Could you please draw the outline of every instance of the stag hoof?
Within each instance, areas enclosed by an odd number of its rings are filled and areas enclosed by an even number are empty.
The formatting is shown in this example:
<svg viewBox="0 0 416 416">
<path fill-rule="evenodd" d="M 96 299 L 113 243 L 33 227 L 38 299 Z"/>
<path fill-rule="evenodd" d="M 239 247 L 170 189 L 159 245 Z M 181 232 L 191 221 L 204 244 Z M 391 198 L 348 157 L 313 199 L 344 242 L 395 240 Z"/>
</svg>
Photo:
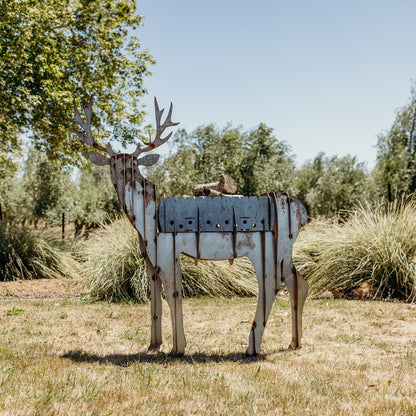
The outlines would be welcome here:
<svg viewBox="0 0 416 416">
<path fill-rule="evenodd" d="M 169 356 L 175 358 L 179 358 L 184 356 L 184 352 L 179 352 L 172 350 L 171 350 L 169 354 Z"/>
<path fill-rule="evenodd" d="M 150 354 L 156 354 L 158 353 L 160 349 L 160 345 L 150 345 L 147 350 L 147 353 Z"/>
<path fill-rule="evenodd" d="M 258 356 L 258 354 L 256 350 L 251 346 L 249 346 L 246 351 L 246 356 L 250 357 L 254 357 Z"/>
<path fill-rule="evenodd" d="M 300 347 L 302 346 L 298 343 L 294 341 L 292 341 L 289 346 L 289 348 L 288 346 L 289 350 L 294 350 L 302 348 Z"/>
</svg>

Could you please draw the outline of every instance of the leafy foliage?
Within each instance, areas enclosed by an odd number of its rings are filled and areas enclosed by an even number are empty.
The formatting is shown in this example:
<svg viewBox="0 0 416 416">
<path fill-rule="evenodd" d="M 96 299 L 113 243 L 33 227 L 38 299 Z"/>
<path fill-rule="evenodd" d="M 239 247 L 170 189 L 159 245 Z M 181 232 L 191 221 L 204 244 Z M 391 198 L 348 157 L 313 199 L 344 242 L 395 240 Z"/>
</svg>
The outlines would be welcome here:
<svg viewBox="0 0 416 416">
<path fill-rule="evenodd" d="M 81 162 L 80 153 L 85 147 L 77 140 L 70 140 L 70 133 L 72 129 L 67 120 L 73 113 L 72 98 L 76 97 L 84 100 L 91 95 L 95 96 L 99 108 L 93 123 L 96 127 L 115 126 L 116 138 L 122 142 L 131 141 L 132 131 L 137 132 L 138 124 L 143 120 L 143 113 L 139 108 L 139 99 L 146 91 L 143 85 L 143 79 L 149 72 L 147 67 L 154 62 L 147 50 L 142 50 L 138 39 L 130 35 L 131 31 L 142 24 L 143 16 L 137 15 L 135 0 L 34 0 L 28 1 L 0 0 L 0 100 L 2 107 L 0 114 L 0 151 L 7 152 L 14 151 L 20 147 L 20 140 L 23 134 L 31 137 L 37 148 L 45 152 L 49 160 L 68 162 Z"/>
<path fill-rule="evenodd" d="M 64 172 L 60 170 L 58 166 L 49 163 L 45 155 L 40 152 L 30 149 L 24 165 L 24 169 L 22 181 L 22 192 L 21 196 L 28 205 L 27 219 L 32 220 L 47 219 L 52 211 L 56 208 L 63 192 L 63 183 L 67 176 Z"/>
<path fill-rule="evenodd" d="M 15 178 L 16 176 L 17 168 L 16 164 L 11 164 L 6 167 L 5 165 L 1 166 L 5 168 L 3 169 L 0 168 L 2 171 L 2 176 L 0 179 L 0 220 L 5 220 L 9 212 L 15 212 L 16 201 L 11 196 L 16 188 L 16 182 Z M 5 157 L 0 163 L 4 160 L 7 164 L 7 157 Z"/>
<path fill-rule="evenodd" d="M 398 111 L 395 121 L 389 131 L 379 135 L 377 147 L 378 153 L 377 177 L 383 193 L 387 196 L 390 202 L 395 197 L 401 197 L 402 195 L 416 192 L 416 86 L 412 86 L 411 92 L 410 102 Z"/>
<path fill-rule="evenodd" d="M 347 156 L 340 158 L 336 156 L 330 157 L 326 157 L 324 153 L 319 153 L 313 161 L 309 161 L 301 168 L 297 171 L 296 184 L 296 193 L 300 200 L 302 200 L 311 216 L 321 215 L 326 216 L 331 216 L 342 210 L 350 209 L 358 203 L 364 200 L 370 199 L 370 194 L 372 190 L 371 183 L 371 179 L 367 173 L 364 164 L 357 161 L 356 157 Z"/>
<path fill-rule="evenodd" d="M 99 224 L 109 218 L 117 216 L 122 210 L 110 178 L 109 170 L 93 165 L 81 171 L 75 176 L 74 172 L 71 174 L 57 165 L 49 163 L 43 153 L 31 148 L 28 152 L 19 172 L 7 178 L 0 183 L 0 188 L 3 192 L 0 196 L 0 202 L 5 220 L 24 224 L 28 222 L 36 224 L 40 219 L 50 225 L 60 224 L 62 219 L 62 213 L 65 213 L 66 222 L 74 222 L 77 234 Z"/>
<path fill-rule="evenodd" d="M 65 193 L 65 200 L 62 206 L 62 212 L 66 212 L 67 221 L 75 222 L 76 232 L 80 232 L 82 228 L 87 229 L 93 226 L 96 226 L 108 219 L 117 217 L 122 211 L 121 206 L 110 178 L 110 174 L 109 170 L 98 166 L 93 165 L 88 169 L 82 171 L 77 184 L 72 183 L 72 191 Z"/>
<path fill-rule="evenodd" d="M 4 180 L 0 186 L 3 192 L 0 201 L 3 207 L 5 219 L 8 221 L 21 222 L 23 225 L 26 221 L 35 222 L 42 220 L 49 222 L 51 221 L 55 211 L 59 209 L 59 204 L 62 198 L 64 191 L 70 182 L 70 175 L 57 165 L 48 162 L 45 155 L 31 147 L 25 155 L 25 160 L 20 160 L 21 167 L 18 172 L 14 171 Z"/>
<path fill-rule="evenodd" d="M 178 131 L 174 137 L 176 148 L 174 153 L 165 158 L 163 162 L 149 169 L 149 176 L 151 180 L 157 183 L 160 191 L 171 196 L 179 196 L 191 193 L 192 185 L 218 180 L 219 174 L 223 173 L 233 178 L 238 184 L 237 193 L 248 195 L 257 195 L 267 192 L 289 190 L 292 181 L 294 168 L 293 158 L 289 154 L 289 147 L 285 142 L 277 140 L 273 135 L 273 130 L 262 123 L 256 128 L 247 132 L 242 132 L 240 128 L 233 128 L 230 124 L 221 130 L 213 124 L 202 126 L 189 133 L 182 129 Z"/>
</svg>

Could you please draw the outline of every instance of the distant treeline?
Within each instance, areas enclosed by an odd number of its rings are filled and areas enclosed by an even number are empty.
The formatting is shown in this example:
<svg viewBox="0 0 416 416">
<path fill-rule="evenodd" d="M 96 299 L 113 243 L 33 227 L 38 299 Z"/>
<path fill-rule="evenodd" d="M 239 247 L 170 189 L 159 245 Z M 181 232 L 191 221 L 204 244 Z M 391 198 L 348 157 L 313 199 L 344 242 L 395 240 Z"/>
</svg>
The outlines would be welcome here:
<svg viewBox="0 0 416 416">
<path fill-rule="evenodd" d="M 289 192 L 302 200 L 311 216 L 331 217 L 347 211 L 359 203 L 375 204 L 382 200 L 390 201 L 412 195 L 416 189 L 416 90 L 412 87 L 410 103 L 397 112 L 397 116 L 390 130 L 379 135 L 377 146 L 378 152 L 376 167 L 371 172 L 354 156 L 326 156 L 323 152 L 300 167 L 296 167 L 294 158 L 287 143 L 275 136 L 273 130 L 262 123 L 252 130 L 246 131 L 230 125 L 220 128 L 213 124 L 203 125 L 190 132 L 180 129 L 171 140 L 171 153 L 146 171 L 146 176 L 158 186 L 159 195 L 177 196 L 191 195 L 193 184 L 215 181 L 221 173 L 231 176 L 238 184 L 237 194 L 246 195 L 259 195 L 269 192 Z M 78 231 L 87 228 L 121 212 L 121 208 L 110 180 L 108 169 L 91 165 L 81 170 L 77 174 L 57 164 L 51 164 L 43 153 L 30 148 L 21 160 L 20 167 L 15 164 L 3 165 L 0 197 L 1 215 L 9 221 L 24 223 L 31 222 L 35 224 L 40 220 L 50 224 L 59 224 L 64 211 L 67 222 L 75 222 Z"/>
</svg>

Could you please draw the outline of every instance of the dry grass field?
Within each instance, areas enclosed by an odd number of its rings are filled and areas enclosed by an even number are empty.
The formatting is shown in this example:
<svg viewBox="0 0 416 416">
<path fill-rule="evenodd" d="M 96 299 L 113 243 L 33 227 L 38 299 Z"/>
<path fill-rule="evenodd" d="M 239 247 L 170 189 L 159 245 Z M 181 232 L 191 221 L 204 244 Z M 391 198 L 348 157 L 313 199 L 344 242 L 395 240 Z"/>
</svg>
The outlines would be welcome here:
<svg viewBox="0 0 416 416">
<path fill-rule="evenodd" d="M 22 299 L 0 282 L 0 415 L 272 415 L 416 415 L 416 306 L 411 304 L 320 299 L 308 300 L 305 307 L 303 349 L 296 351 L 286 350 L 290 340 L 288 299 L 283 295 L 277 299 L 265 332 L 262 354 L 256 358 L 247 358 L 244 354 L 256 303 L 255 299 L 187 299 L 184 303 L 185 323 L 188 345 L 186 355 L 180 359 L 167 356 L 171 343 L 170 320 L 164 303 L 163 351 L 156 355 L 147 355 L 146 350 L 149 339 L 149 306 L 124 303 L 113 304 L 101 302 L 89 303 L 74 299 Z"/>
</svg>

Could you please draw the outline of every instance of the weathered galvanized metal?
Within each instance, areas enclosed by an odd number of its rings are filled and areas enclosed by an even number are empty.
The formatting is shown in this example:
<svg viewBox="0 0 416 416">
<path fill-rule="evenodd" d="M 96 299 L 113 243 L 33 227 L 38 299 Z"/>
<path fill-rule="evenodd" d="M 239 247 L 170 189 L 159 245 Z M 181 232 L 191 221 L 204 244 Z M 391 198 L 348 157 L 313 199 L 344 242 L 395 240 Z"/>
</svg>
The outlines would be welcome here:
<svg viewBox="0 0 416 416">
<path fill-rule="evenodd" d="M 255 197 L 202 197 L 197 197 L 163 198 L 158 209 L 158 224 L 160 232 L 167 233 L 197 232 L 199 228 L 199 232 L 249 232 L 261 230 L 271 231 L 273 227 L 275 218 L 271 200 L 268 196 Z"/>
<path fill-rule="evenodd" d="M 94 141 L 90 130 L 92 103 L 85 109 L 87 121 L 83 121 L 75 104 L 75 121 L 86 131 L 86 135 L 77 133 L 82 140 L 99 150 L 105 151 L 111 158 L 95 153 L 89 154 L 90 161 L 99 165 L 110 165 L 111 177 L 121 203 L 128 217 L 138 232 L 141 251 L 145 259 L 151 288 L 151 309 L 152 323 L 150 351 L 157 351 L 162 343 L 161 322 L 162 313 L 161 288 L 162 281 L 171 316 L 173 335 L 172 354 L 183 354 L 186 346 L 182 312 L 182 285 L 179 255 L 183 253 L 196 259 L 219 260 L 232 260 L 237 257 L 247 256 L 252 262 L 258 279 L 259 295 L 256 313 L 250 332 L 247 354 L 252 355 L 260 353 L 260 345 L 265 326 L 281 282 L 285 283 L 290 294 L 292 315 L 292 338 L 290 348 L 301 347 L 302 323 L 302 312 L 307 293 L 308 285 L 292 264 L 292 247 L 300 229 L 307 221 L 307 213 L 301 202 L 291 195 L 271 193 L 264 197 L 220 198 L 164 198 L 158 208 L 156 201 L 156 186 L 142 176 L 139 169 L 140 165 L 148 166 L 157 162 L 159 155 L 148 155 L 138 158 L 140 154 L 147 152 L 165 143 L 172 133 L 162 139 L 161 135 L 166 128 L 179 124 L 171 122 L 172 104 L 165 122 L 161 124 L 163 110 L 159 109 L 155 98 L 157 131 L 155 139 L 149 141 L 143 149 L 139 144 L 133 154 L 115 154 L 109 145 L 105 148 Z"/>
</svg>

